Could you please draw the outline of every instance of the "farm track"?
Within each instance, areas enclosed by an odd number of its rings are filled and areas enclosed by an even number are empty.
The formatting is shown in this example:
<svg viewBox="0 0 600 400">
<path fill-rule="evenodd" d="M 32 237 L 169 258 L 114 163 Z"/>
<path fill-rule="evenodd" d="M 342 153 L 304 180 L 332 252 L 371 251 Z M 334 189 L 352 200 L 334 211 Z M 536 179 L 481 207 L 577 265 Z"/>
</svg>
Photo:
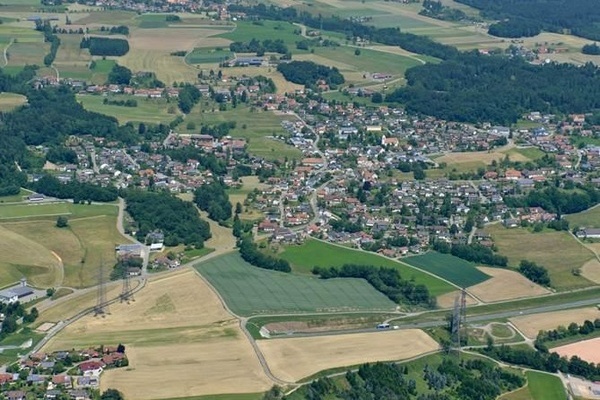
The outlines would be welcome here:
<svg viewBox="0 0 600 400">
<path fill-rule="evenodd" d="M 14 43 L 14 38 L 10 40 L 10 41 L 6 46 L 3 51 L 3 63 L 4 61 L 3 67 L 6 67 L 8 64 L 8 50 L 10 46 Z"/>
</svg>

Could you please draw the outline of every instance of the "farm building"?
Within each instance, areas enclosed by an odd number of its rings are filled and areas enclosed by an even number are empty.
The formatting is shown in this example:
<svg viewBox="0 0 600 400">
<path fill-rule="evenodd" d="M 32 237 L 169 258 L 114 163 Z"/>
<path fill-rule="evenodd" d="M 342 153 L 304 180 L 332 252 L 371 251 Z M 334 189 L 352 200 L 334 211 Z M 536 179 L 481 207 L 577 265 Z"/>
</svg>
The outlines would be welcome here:
<svg viewBox="0 0 600 400">
<path fill-rule="evenodd" d="M 600 229 L 594 228 L 581 228 L 580 230 L 576 232 L 576 236 L 579 238 L 600 238 Z"/>
<path fill-rule="evenodd" d="M 140 244 L 123 244 L 116 246 L 115 250 L 118 254 L 118 255 L 122 257 L 126 256 L 131 257 L 141 257 L 143 250 L 144 246 Z"/>
<path fill-rule="evenodd" d="M 30 195 L 27 198 L 28 201 L 32 202 L 36 202 L 41 201 L 45 199 L 45 196 L 41 194 L 35 193 Z"/>
<path fill-rule="evenodd" d="M 14 287 L 10 288 L 0 291 L 0 302 L 7 303 L 11 304 L 16 302 L 23 298 L 34 294 L 33 289 L 27 286 L 27 283 L 25 279 L 22 279 L 19 286 Z"/>
</svg>

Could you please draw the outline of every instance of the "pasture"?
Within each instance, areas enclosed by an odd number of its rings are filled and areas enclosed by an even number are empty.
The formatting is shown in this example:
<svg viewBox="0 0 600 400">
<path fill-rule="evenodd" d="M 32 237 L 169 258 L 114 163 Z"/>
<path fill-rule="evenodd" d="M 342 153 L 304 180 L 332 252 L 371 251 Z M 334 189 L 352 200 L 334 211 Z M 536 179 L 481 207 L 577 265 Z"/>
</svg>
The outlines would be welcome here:
<svg viewBox="0 0 600 400">
<path fill-rule="evenodd" d="M 163 123 L 168 123 L 174 119 L 180 112 L 177 104 L 177 100 L 171 100 L 163 98 L 156 99 L 129 95 L 108 95 L 110 96 L 84 95 L 77 95 L 77 100 L 88 110 L 100 113 L 117 118 L 120 124 L 128 122 Z M 131 99 L 137 101 L 137 107 L 127 107 L 115 105 L 104 104 L 104 99 L 123 101 Z"/>
<path fill-rule="evenodd" d="M 595 319 L 600 318 L 600 310 L 596 307 L 586 307 L 588 308 L 575 309 L 521 316 L 510 318 L 510 321 L 524 334 L 530 338 L 535 338 L 540 330 L 549 330 L 558 328 L 560 326 L 566 327 L 573 322 L 581 324 L 586 320 L 594 321 Z"/>
<path fill-rule="evenodd" d="M 455 284 L 460 287 L 467 287 L 478 284 L 490 279 L 490 276 L 477 269 L 474 264 L 449 254 L 444 254 L 431 251 L 426 254 L 404 258 L 403 261 L 411 265 L 434 274 Z"/>
<path fill-rule="evenodd" d="M 22 95 L 14 93 L 2 92 L 4 93 L 0 93 L 0 112 L 7 112 L 11 111 L 27 102 L 27 98 Z"/>
<path fill-rule="evenodd" d="M 565 215 L 564 218 L 567 219 L 572 227 L 578 226 L 588 228 L 600 228 L 600 207 L 595 207 L 578 213 Z"/>
<path fill-rule="evenodd" d="M 103 391 L 108 387 L 117 388 L 128 398 L 143 399 L 172 398 L 229 393 L 255 393 L 267 390 L 272 384 L 264 374 L 251 346 L 241 331 L 236 320 L 223 309 L 217 297 L 194 271 L 187 269 L 150 279 L 146 286 L 135 295 L 135 301 L 128 303 L 117 303 L 110 306 L 110 313 L 103 318 L 88 315 L 63 330 L 46 345 L 44 351 L 111 343 L 124 343 L 129 359 L 129 367 L 104 372 L 101 383 Z"/>
<path fill-rule="evenodd" d="M 240 105 L 236 108 L 228 107 L 227 111 L 219 111 L 215 104 L 209 109 L 205 102 L 201 101 L 186 118 L 186 122 L 194 122 L 199 127 L 203 125 L 213 125 L 231 121 L 236 123 L 236 127 L 230 131 L 230 136 L 243 138 L 247 140 L 249 153 L 271 160 L 284 158 L 293 159 L 299 159 L 301 155 L 299 150 L 285 143 L 281 140 L 272 137 L 286 134 L 280 123 L 286 119 L 291 120 L 295 118 L 291 116 L 281 116 L 271 112 L 258 110 Z"/>
<path fill-rule="evenodd" d="M 431 337 L 421 330 L 404 330 L 315 337 L 274 339 L 258 341 L 257 344 L 264 355 L 271 370 L 276 377 L 286 381 L 295 382 L 324 370 L 350 366 L 369 362 L 402 360 L 418 356 L 438 349 L 439 345 Z"/>
<path fill-rule="evenodd" d="M 556 376 L 545 373 L 533 371 L 526 371 L 525 373 L 528 385 L 516 391 L 500 397 L 500 400 L 565 400 L 567 399 L 564 387 L 560 379 Z"/>
<path fill-rule="evenodd" d="M 294 272 L 304 274 L 310 274 L 313 266 L 326 267 L 339 267 L 345 264 L 359 264 L 388 267 L 397 269 L 400 273 L 403 279 L 412 279 L 418 284 L 424 284 L 429 290 L 432 295 L 436 296 L 453 291 L 455 288 L 449 284 L 419 270 L 414 268 L 407 264 L 399 262 L 371 253 L 335 245 L 312 239 L 308 239 L 302 245 L 286 247 L 284 251 L 278 256 L 289 261 Z"/>
<path fill-rule="evenodd" d="M 80 46 L 82 35 L 70 34 L 60 34 L 59 37 L 61 41 L 53 66 L 57 68 L 60 72 L 61 77 L 68 78 L 90 80 L 92 76 L 92 72 L 89 68 L 89 65 L 92 59 L 88 49 L 81 49 Z"/>
<path fill-rule="evenodd" d="M 468 289 L 470 293 L 485 302 L 493 302 L 505 300 L 509 300 L 527 297 L 538 296 L 551 293 L 549 290 L 530 281 L 518 272 L 502 268 L 480 267 L 477 269 L 491 277 L 491 279 L 471 287 Z"/>
<path fill-rule="evenodd" d="M 196 48 L 188 54 L 185 58 L 185 62 L 189 64 L 217 64 L 223 62 L 223 61 L 232 59 L 235 56 L 232 52 L 226 49 L 218 48 L 210 49 L 212 48 Z"/>
<path fill-rule="evenodd" d="M 583 277 L 573 274 L 573 270 L 581 268 L 587 261 L 593 258 L 592 251 L 579 244 L 568 232 L 559 232 L 552 230 L 545 230 L 535 234 L 525 228 L 507 229 L 500 225 L 488 226 L 485 230 L 491 234 L 500 254 L 508 257 L 509 265 L 516 267 L 524 259 L 535 262 L 547 268 L 551 281 L 552 286 L 559 290 L 566 290 L 590 286 L 591 282 Z"/>
<path fill-rule="evenodd" d="M 550 351 L 555 352 L 562 356 L 565 356 L 570 359 L 571 357 L 576 356 L 585 361 L 596 364 L 600 363 L 600 338 L 595 338 L 593 339 L 585 340 L 550 349 Z"/>
<path fill-rule="evenodd" d="M 231 253 L 198 264 L 194 267 L 211 283 L 224 299 L 230 309 L 236 314 L 246 316 L 258 314 L 349 311 L 365 311 L 369 310 L 392 311 L 398 306 L 363 280 L 346 278 L 326 280 L 261 269 L 246 263 L 237 253 Z"/>
</svg>

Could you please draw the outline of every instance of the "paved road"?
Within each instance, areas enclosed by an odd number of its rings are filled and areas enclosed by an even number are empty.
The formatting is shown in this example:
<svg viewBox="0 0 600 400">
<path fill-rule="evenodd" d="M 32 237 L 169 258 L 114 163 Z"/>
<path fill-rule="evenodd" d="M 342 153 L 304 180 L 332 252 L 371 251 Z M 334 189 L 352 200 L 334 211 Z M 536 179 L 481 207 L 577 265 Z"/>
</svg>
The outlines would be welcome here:
<svg viewBox="0 0 600 400">
<path fill-rule="evenodd" d="M 149 261 L 150 247 L 145 245 L 137 240 L 136 238 L 126 233 L 125 232 L 123 222 L 124 218 L 125 204 L 125 200 L 119 196 L 117 225 L 117 229 L 121 235 L 127 238 L 133 242 L 144 246 L 144 251 L 142 252 L 143 262 L 142 272 L 142 276 L 146 276 L 147 272 L 147 268 Z"/>
</svg>

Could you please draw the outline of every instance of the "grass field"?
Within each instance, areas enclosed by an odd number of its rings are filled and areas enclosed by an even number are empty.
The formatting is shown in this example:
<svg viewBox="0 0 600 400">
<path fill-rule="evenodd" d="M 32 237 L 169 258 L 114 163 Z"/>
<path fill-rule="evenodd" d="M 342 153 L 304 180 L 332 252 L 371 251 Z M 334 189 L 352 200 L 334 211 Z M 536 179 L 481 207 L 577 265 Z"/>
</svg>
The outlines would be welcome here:
<svg viewBox="0 0 600 400">
<path fill-rule="evenodd" d="M 454 287 L 432 276 L 406 265 L 387 258 L 381 257 L 373 253 L 363 252 L 326 243 L 316 240 L 311 239 L 299 246 L 291 246 L 286 248 L 284 252 L 280 254 L 281 258 L 288 260 L 292 265 L 294 272 L 305 274 L 309 274 L 311 270 L 314 266 L 326 267 L 336 266 L 338 267 L 350 263 L 389 267 L 398 269 L 401 275 L 405 279 L 414 279 L 416 283 L 426 285 L 432 295 L 436 296 L 453 291 Z"/>
<path fill-rule="evenodd" d="M 476 268 L 474 264 L 448 254 L 443 254 L 436 252 L 429 252 L 422 255 L 404 258 L 403 261 L 416 267 L 432 273 L 445 279 L 461 287 L 467 287 L 478 284 L 490 279 L 490 277 Z"/>
<path fill-rule="evenodd" d="M 117 303 L 110 306 L 110 313 L 104 318 L 86 316 L 66 328 L 49 342 L 44 350 L 86 347 L 90 345 L 121 343 L 125 344 L 130 364 L 128 368 L 105 371 L 102 376 L 101 389 L 116 388 L 123 392 L 126 398 L 137 399 L 175 398 L 228 393 L 255 393 L 267 390 L 272 385 L 265 375 L 250 345 L 242 333 L 236 320 L 224 310 L 216 296 L 194 271 L 186 269 L 177 272 L 150 279 L 145 288 L 135 294 L 135 301 L 130 303 Z"/>
<path fill-rule="evenodd" d="M 403 330 L 397 331 L 378 332 L 317 337 L 275 339 L 259 341 L 257 343 L 264 355 L 271 370 L 276 377 L 288 381 L 297 381 L 327 369 L 344 367 L 368 362 L 401 360 L 414 357 L 438 349 L 439 345 L 429 336 L 421 330 Z"/>
<path fill-rule="evenodd" d="M 217 48 L 213 49 L 209 48 L 196 48 L 185 57 L 185 61 L 189 64 L 221 63 L 222 62 L 233 58 L 233 53 L 227 49 Z"/>
<path fill-rule="evenodd" d="M 321 280 L 316 278 L 289 274 L 257 268 L 243 261 L 238 254 L 232 253 L 196 265 L 196 269 L 212 284 L 225 300 L 232 311 L 239 315 L 315 312 L 336 311 L 354 311 L 377 310 L 390 311 L 396 309 L 396 304 L 370 286 L 366 281 L 358 279 L 343 279 Z"/>
<path fill-rule="evenodd" d="M 266 40 L 281 39 L 287 44 L 290 49 L 295 49 L 295 42 L 302 40 L 302 36 L 299 34 L 300 28 L 291 23 L 278 21 L 260 21 L 260 25 L 254 23 L 249 21 L 238 21 L 236 24 L 236 29 L 230 32 L 220 34 L 219 37 L 233 41 L 249 41 L 254 38 L 260 41 Z"/>
<path fill-rule="evenodd" d="M 6 112 L 11 111 L 27 102 L 27 98 L 24 96 L 19 94 L 13 93 L 3 92 L 5 93 L 0 93 L 0 112 Z"/>
<path fill-rule="evenodd" d="M 565 217 L 569 222 L 572 227 L 576 226 L 590 228 L 600 228 L 600 207 L 594 207 L 596 208 L 589 209 L 579 213 L 566 215 Z"/>
<path fill-rule="evenodd" d="M 579 268 L 589 260 L 593 258 L 591 251 L 580 245 L 569 233 L 550 230 L 545 230 L 539 233 L 533 233 L 524 228 L 506 229 L 499 224 L 485 228 L 492 236 L 500 254 L 508 257 L 510 266 L 517 266 L 523 258 L 537 263 L 547 268 L 551 279 L 552 286 L 559 290 L 565 290 L 590 286 L 591 282 L 581 276 L 574 275 L 572 271 Z"/>
<path fill-rule="evenodd" d="M 285 132 L 281 126 L 281 122 L 286 119 L 290 120 L 294 118 L 290 116 L 279 116 L 272 112 L 260 111 L 259 110 L 253 111 L 248 107 L 239 106 L 235 109 L 229 106 L 227 111 L 218 111 L 218 106 L 214 106 L 215 112 L 209 102 L 208 108 L 202 100 L 186 118 L 186 122 L 195 122 L 198 127 L 202 124 L 209 125 L 232 121 L 236 123 L 236 128 L 230 131 L 231 136 L 245 138 L 248 142 L 248 151 L 257 156 L 272 160 L 287 157 L 290 159 L 299 159 L 301 155 L 299 150 L 278 140 L 269 137 L 275 135 L 283 135 Z"/>
<path fill-rule="evenodd" d="M 563 385 L 558 377 L 540 372 L 528 371 L 526 372 L 527 386 L 517 391 L 500 397 L 500 400 L 566 400 L 567 398 Z"/>
<path fill-rule="evenodd" d="M 130 95 L 113 95 L 108 97 L 92 95 L 78 95 L 77 100 L 83 104 L 86 109 L 108 115 L 117 118 L 121 124 L 128 122 L 167 123 L 173 120 L 180 113 L 176 101 L 168 102 L 168 99 L 152 99 Z M 105 98 L 112 100 L 124 100 L 133 99 L 137 101 L 138 107 L 128 107 L 106 104 L 102 104 Z M 173 113 L 168 113 L 170 109 Z"/>
</svg>

